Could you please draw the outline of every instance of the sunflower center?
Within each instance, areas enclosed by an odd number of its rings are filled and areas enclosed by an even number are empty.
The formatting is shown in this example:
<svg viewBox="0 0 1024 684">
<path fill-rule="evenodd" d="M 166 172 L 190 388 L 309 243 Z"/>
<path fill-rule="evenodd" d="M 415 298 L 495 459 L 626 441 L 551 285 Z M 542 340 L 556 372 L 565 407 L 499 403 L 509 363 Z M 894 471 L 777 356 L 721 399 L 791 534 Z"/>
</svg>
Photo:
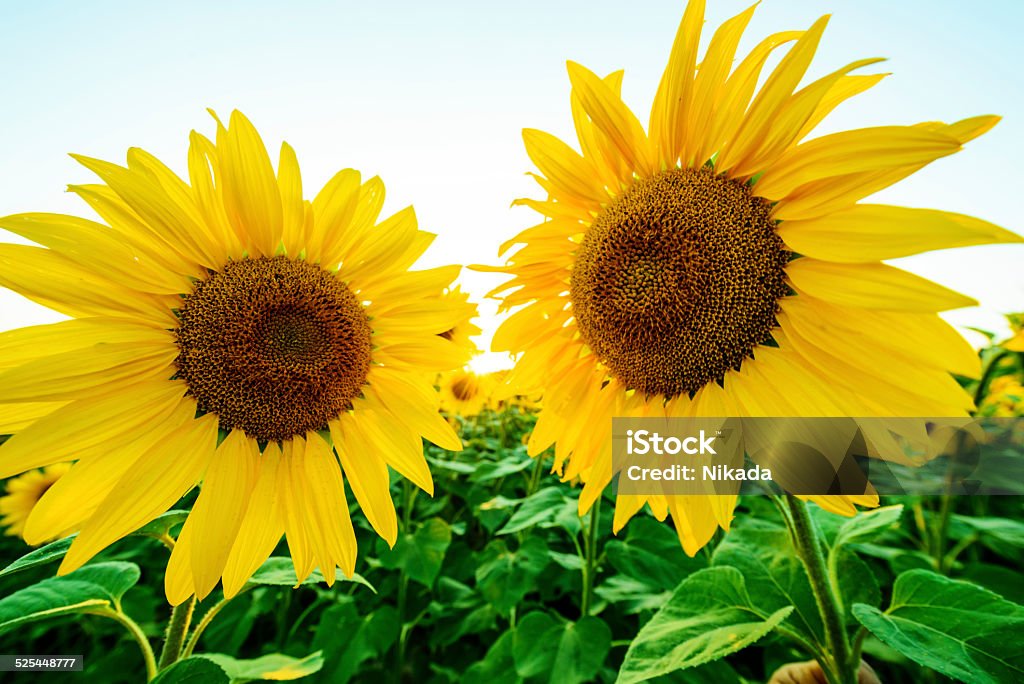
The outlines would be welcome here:
<svg viewBox="0 0 1024 684">
<path fill-rule="evenodd" d="M 753 195 L 745 185 L 719 176 L 706 168 L 669 171 L 639 182 L 605 209 L 585 234 L 571 274 L 570 294 L 580 335 L 613 375 L 630 389 L 672 397 L 695 392 L 709 382 L 722 379 L 727 369 L 738 369 L 742 360 L 751 356 L 755 347 L 769 340 L 779 298 L 786 294 L 785 266 L 790 256 L 775 231 L 768 201 Z"/>
<path fill-rule="evenodd" d="M 467 376 L 458 378 L 453 381 L 451 385 L 451 390 L 454 397 L 460 401 L 467 401 L 473 398 L 477 393 L 477 385 L 473 378 Z"/>
<path fill-rule="evenodd" d="M 313 264 L 278 256 L 227 262 L 223 269 L 196 283 L 179 312 L 180 324 L 176 331 L 178 376 L 185 380 L 201 411 L 217 415 L 222 429 L 239 428 L 260 441 L 278 441 L 325 428 L 330 421 L 349 408 L 365 382 L 371 359 L 371 328 L 359 300 L 337 277 Z"/>
</svg>

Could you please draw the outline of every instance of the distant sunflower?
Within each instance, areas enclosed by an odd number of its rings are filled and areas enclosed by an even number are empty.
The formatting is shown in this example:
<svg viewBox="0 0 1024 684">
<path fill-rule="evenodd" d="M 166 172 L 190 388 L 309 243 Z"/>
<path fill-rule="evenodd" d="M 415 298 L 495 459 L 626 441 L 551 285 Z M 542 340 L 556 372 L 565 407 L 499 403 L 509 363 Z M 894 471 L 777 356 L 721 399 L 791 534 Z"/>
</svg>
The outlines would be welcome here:
<svg viewBox="0 0 1024 684">
<path fill-rule="evenodd" d="M 4 527 L 6 535 L 15 536 L 22 536 L 26 520 L 40 499 L 59 478 L 69 471 L 71 463 L 59 463 L 40 469 L 32 470 L 8 480 L 6 484 L 6 494 L 0 498 L 0 526 Z M 63 533 L 53 537 L 65 536 Z"/>
<path fill-rule="evenodd" d="M 737 61 L 736 49 L 754 6 L 726 22 L 714 34 L 702 59 L 697 59 L 705 2 L 694 0 L 687 7 L 654 101 L 647 132 L 620 97 L 622 71 L 603 78 L 570 61 L 571 105 L 581 153 L 546 132 L 524 130 L 524 141 L 546 199 L 517 201 L 543 214 L 543 222 L 520 233 L 501 248 L 519 247 L 498 270 L 514 277 L 494 292 L 513 313 L 495 334 L 494 349 L 521 353 L 511 381 L 525 390 L 544 389 L 543 407 L 528 447 L 534 456 L 556 441 L 555 466 L 564 479 L 584 479 L 579 511 L 587 511 L 613 477 L 609 429 L 611 416 L 961 416 L 971 408 L 971 400 L 949 373 L 977 377 L 979 361 L 971 348 L 936 312 L 973 304 L 972 299 L 881 262 L 926 250 L 996 242 L 1020 242 L 1021 238 L 980 219 L 940 211 L 858 203 L 861 199 L 950 154 L 997 123 L 997 116 L 981 116 L 954 123 L 881 126 L 806 138 L 835 106 L 878 83 L 885 75 L 850 75 L 880 59 L 857 61 L 799 88 L 829 17 L 820 18 L 807 31 L 774 33 Z M 735 497 L 618 496 L 614 522 L 616 532 L 647 502 L 659 518 L 671 514 L 684 549 L 692 555 L 731 520 Z M 847 514 L 874 498 L 825 498 L 822 505 Z M 758 90 L 763 68 L 774 49 L 794 43 Z"/>
<path fill-rule="evenodd" d="M 285 535 L 300 580 L 319 567 L 330 585 L 338 567 L 351 576 L 357 551 L 342 475 L 374 530 L 393 545 L 398 526 L 389 490 L 389 466 L 429 493 L 432 479 L 422 452 L 421 436 L 451 451 L 462 448 L 458 437 L 437 412 L 439 399 L 430 382 L 435 373 L 464 364 L 466 353 L 439 335 L 465 319 L 467 304 L 445 294 L 460 267 L 409 271 L 434 236 L 419 230 L 411 207 L 377 224 L 384 197 L 382 181 L 343 169 L 310 201 L 305 200 L 293 148 L 283 144 L 276 173 L 256 129 L 237 111 L 226 128 L 218 120 L 216 143 L 193 131 L 188 157 L 188 183 L 142 149 L 129 149 L 127 168 L 85 157 L 74 157 L 101 178 L 104 185 L 71 186 L 107 224 L 62 215 L 28 214 L 0 218 L 0 226 L 44 247 L 0 244 L 0 284 L 69 316 L 73 320 L 0 333 L 0 433 L 17 430 L 0 449 L 0 477 L 75 457 L 79 462 L 46 493 L 26 522 L 25 539 L 34 544 L 72 526 L 81 529 L 58 571 L 71 572 L 108 545 L 159 515 L 202 480 L 202 489 L 174 547 L 166 577 L 167 598 L 176 605 L 193 593 L 203 599 L 222 577 L 225 594 L 235 595 Z"/>
<path fill-rule="evenodd" d="M 464 368 L 453 370 L 442 374 L 439 379 L 441 398 L 441 410 L 452 415 L 468 417 L 477 415 L 490 406 L 493 383 L 491 378 L 486 375 L 479 375 L 470 370 Z"/>
<path fill-rule="evenodd" d="M 460 287 L 456 286 L 451 289 L 447 296 L 462 305 L 462 317 L 453 327 L 439 334 L 455 344 L 470 358 L 478 354 L 479 350 L 472 338 L 482 333 L 482 329 L 473 322 L 477 315 L 477 308 L 475 304 L 470 303 L 468 293 L 462 291 Z"/>
</svg>

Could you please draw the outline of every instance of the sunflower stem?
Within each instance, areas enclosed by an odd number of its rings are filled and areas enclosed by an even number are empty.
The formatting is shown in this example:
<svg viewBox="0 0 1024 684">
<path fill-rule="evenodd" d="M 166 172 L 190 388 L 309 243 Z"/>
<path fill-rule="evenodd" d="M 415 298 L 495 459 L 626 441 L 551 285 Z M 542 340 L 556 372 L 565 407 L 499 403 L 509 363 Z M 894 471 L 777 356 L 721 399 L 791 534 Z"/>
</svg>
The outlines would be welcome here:
<svg viewBox="0 0 1024 684">
<path fill-rule="evenodd" d="M 945 566 L 946 557 L 945 546 L 948 533 L 949 523 L 953 508 L 953 495 L 945 493 L 941 495 L 938 516 L 938 521 L 932 531 L 932 553 L 936 566 L 937 571 L 942 574 L 948 573 L 949 568 Z M 992 356 L 986 364 L 973 394 L 973 401 L 976 411 L 986 395 L 988 387 L 999 365 L 1003 359 L 1011 356 L 1012 352 L 1004 350 Z M 951 485 L 952 469 L 947 474 L 947 486 Z M 958 453 L 963 447 L 963 433 L 960 433 L 960 443 Z"/>
<path fill-rule="evenodd" d="M 170 620 L 168 624 L 164 645 L 159 660 L 159 669 L 162 670 L 174 663 L 180 658 L 185 639 L 191 620 L 195 603 L 194 595 L 173 608 Z"/>
<path fill-rule="evenodd" d="M 858 663 L 850 663 L 850 647 L 844 625 L 844 614 L 834 588 L 830 582 L 822 549 L 822 543 L 805 504 L 794 496 L 786 494 L 786 501 L 792 524 L 791 530 L 794 546 L 806 570 L 819 612 L 824 625 L 828 662 L 821 663 L 825 671 L 831 674 L 830 680 L 844 684 L 856 684 Z"/>
<path fill-rule="evenodd" d="M 592 506 L 589 516 L 589 522 L 584 539 L 584 550 L 583 584 L 581 600 L 581 617 L 586 617 L 590 615 L 591 602 L 594 585 L 594 576 L 596 568 L 596 561 L 597 531 L 599 522 L 601 498 L 599 496 Z"/>
<path fill-rule="evenodd" d="M 248 589 L 244 587 L 235 597 L 225 598 L 212 606 L 203 616 L 197 624 L 191 635 L 188 639 L 181 654 L 181 658 L 186 658 L 192 655 L 200 637 L 213 620 L 226 605 L 236 597 L 240 595 Z"/>
<path fill-rule="evenodd" d="M 143 657 L 145 665 L 147 682 L 153 679 L 157 673 L 157 668 L 154 653 L 148 639 L 138 624 L 119 609 L 106 607 L 91 613 L 112 619 L 125 627 L 133 639 L 138 645 Z"/>
</svg>

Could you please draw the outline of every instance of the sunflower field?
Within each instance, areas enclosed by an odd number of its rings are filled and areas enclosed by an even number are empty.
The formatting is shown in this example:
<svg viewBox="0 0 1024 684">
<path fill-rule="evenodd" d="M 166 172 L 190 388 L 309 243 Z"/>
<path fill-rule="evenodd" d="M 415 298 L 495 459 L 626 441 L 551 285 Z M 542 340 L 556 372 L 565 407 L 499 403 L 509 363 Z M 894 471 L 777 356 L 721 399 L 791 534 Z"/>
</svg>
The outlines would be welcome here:
<svg viewBox="0 0 1024 684">
<path fill-rule="evenodd" d="M 721 684 L 1014 683 L 1024 679 L 1024 314 L 1007 314 L 998 333 L 972 325 L 973 345 L 947 315 L 980 302 L 893 262 L 941 250 L 984 247 L 1002 264 L 1024 237 L 973 213 L 882 203 L 892 185 L 999 132 L 1000 115 L 975 112 L 941 120 L 831 128 L 832 113 L 884 81 L 875 56 L 813 72 L 831 16 L 746 42 L 756 3 L 712 28 L 706 0 L 688 0 L 647 113 L 627 105 L 623 71 L 597 72 L 570 60 L 563 132 L 521 129 L 535 194 L 512 201 L 532 223 L 494 240 L 486 259 L 471 263 L 408 208 L 389 208 L 381 177 L 335 164 L 325 183 L 313 185 L 325 157 L 302 158 L 287 141 L 273 146 L 237 108 L 190 133 L 182 160 L 129 147 L 123 163 L 72 153 L 89 180 L 66 186 L 79 213 L 23 210 L 0 218 L 0 294 L 22 307 L 0 320 L 0 668 L 4 682 L 57 681 L 236 684 L 249 681 L 618 684 L 652 681 Z"/>
</svg>

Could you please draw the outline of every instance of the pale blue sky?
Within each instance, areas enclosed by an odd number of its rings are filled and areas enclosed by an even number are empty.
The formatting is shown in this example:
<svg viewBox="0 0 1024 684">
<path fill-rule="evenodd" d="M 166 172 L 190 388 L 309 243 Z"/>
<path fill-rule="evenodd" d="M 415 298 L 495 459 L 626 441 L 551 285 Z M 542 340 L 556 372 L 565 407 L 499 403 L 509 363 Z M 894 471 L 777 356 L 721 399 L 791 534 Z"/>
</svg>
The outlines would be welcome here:
<svg viewBox="0 0 1024 684">
<path fill-rule="evenodd" d="M 205 107 L 244 110 L 273 150 L 285 138 L 297 149 L 308 193 L 344 166 L 381 176 L 387 186 L 389 211 L 414 203 L 423 228 L 440 234 L 426 262 L 495 262 L 497 244 L 537 220 L 528 210 L 508 208 L 514 197 L 540 195 L 523 173 L 531 168 L 519 137 L 522 127 L 537 127 L 571 139 L 565 59 L 574 59 L 599 72 L 625 68 L 624 97 L 644 121 L 684 5 L 678 1 L 556 1 L 552 2 L 234 3 L 35 2 L 0 6 L 5 38 L 0 45 L 4 106 L 0 108 L 0 213 L 55 211 L 88 215 L 87 209 L 63 189 L 68 182 L 92 182 L 89 174 L 66 156 L 71 151 L 121 162 L 128 146 L 141 146 L 183 172 L 189 129 L 213 132 Z M 991 133 L 875 198 L 879 201 L 972 213 L 1021 233 L 1019 160 L 1024 159 L 1024 100 L 1019 69 L 1024 53 L 1017 31 L 1024 22 L 1024 2 L 765 0 L 759 7 L 740 50 L 748 49 L 770 31 L 808 27 L 821 13 L 833 14 L 809 79 L 865 56 L 889 57 L 873 71 L 893 71 L 881 85 L 842 107 L 820 131 L 997 113 L 1006 117 Z M 901 265 L 978 298 L 983 306 L 950 314 L 959 325 L 1000 326 L 999 312 L 1024 309 L 1024 246 L 997 246 L 936 253 L 905 260 Z M 0 295 L 0 330 L 56 318 L 3 291 Z M 704 43 L 722 20 L 747 7 L 747 0 L 710 0 Z M 465 283 L 479 296 L 495 282 L 492 277 L 469 274 Z"/>
</svg>

